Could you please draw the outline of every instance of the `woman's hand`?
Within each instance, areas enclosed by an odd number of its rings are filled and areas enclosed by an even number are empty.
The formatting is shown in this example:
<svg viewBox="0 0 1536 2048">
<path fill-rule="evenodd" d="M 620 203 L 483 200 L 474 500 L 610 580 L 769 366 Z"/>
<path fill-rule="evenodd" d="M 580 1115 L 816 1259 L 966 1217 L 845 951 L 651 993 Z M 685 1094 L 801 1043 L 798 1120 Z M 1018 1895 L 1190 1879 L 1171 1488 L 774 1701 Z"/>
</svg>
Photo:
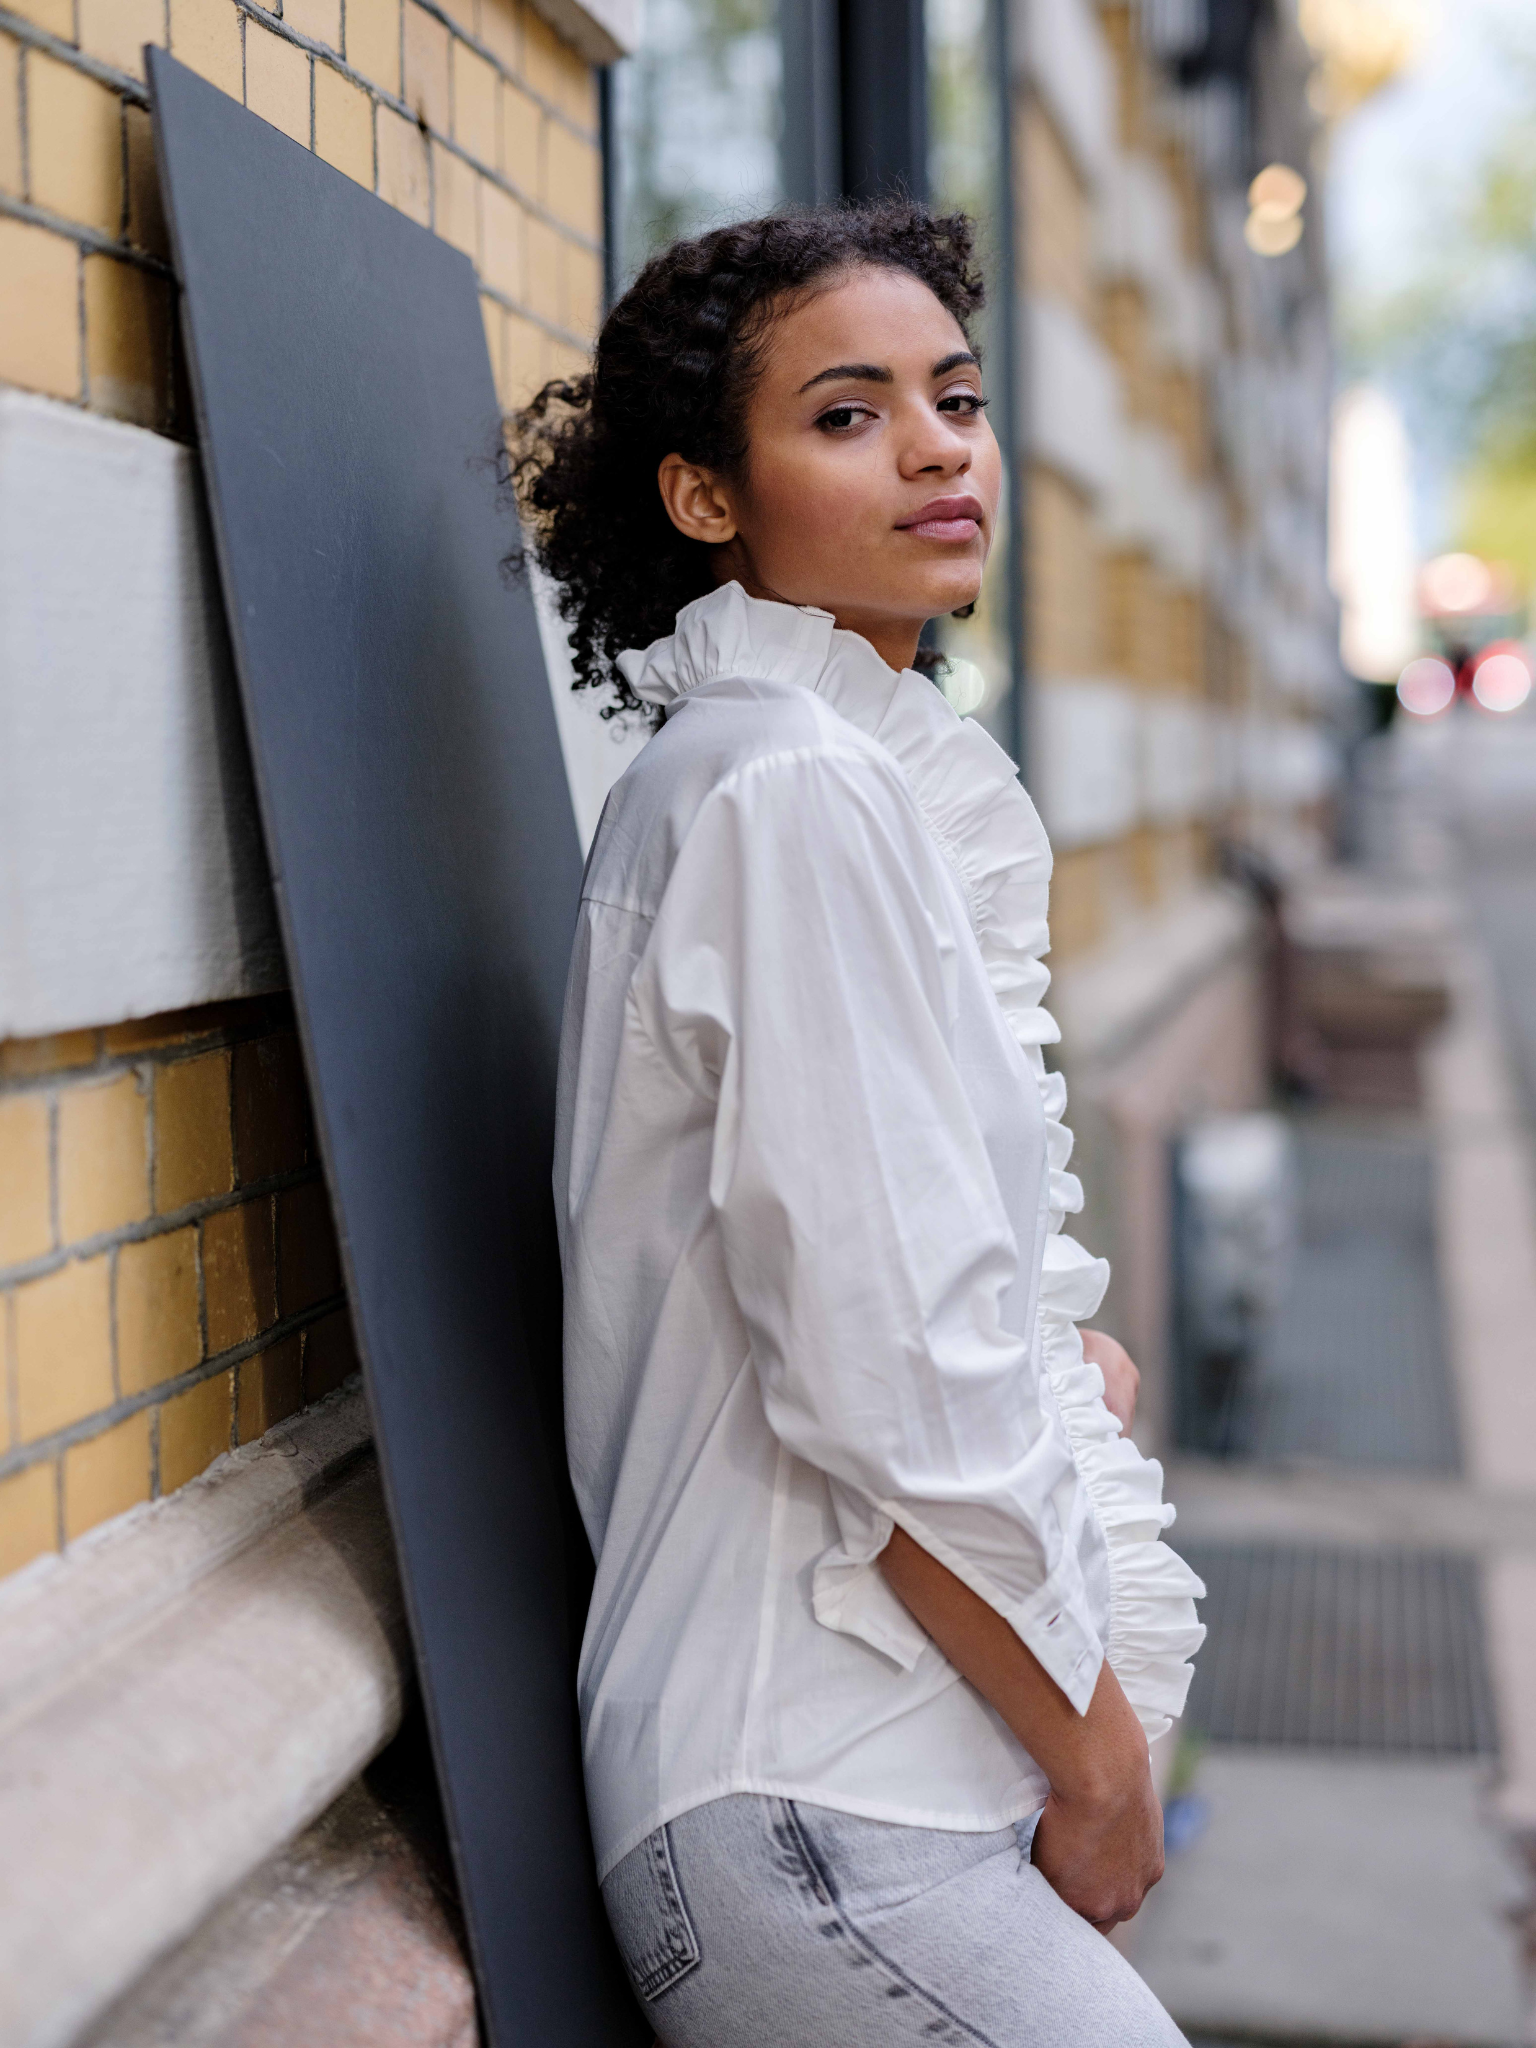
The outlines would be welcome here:
<svg viewBox="0 0 1536 2048">
<path fill-rule="evenodd" d="M 1081 1332 L 1084 1358 L 1099 1368 L 1105 1383 L 1105 1403 L 1110 1412 L 1120 1421 L 1123 1433 L 1129 1436 L 1134 1418 L 1140 1378 L 1139 1370 L 1118 1340 L 1100 1331 L 1085 1329 Z"/>
<path fill-rule="evenodd" d="M 1006 1620 L 898 1526 L 880 1557 L 886 1580 L 947 1658 L 999 1713 L 1044 1773 L 1051 1789 L 1034 1837 L 1031 1861 L 1069 1906 L 1104 1931 L 1134 1914 L 1163 1868 L 1161 1811 L 1153 1790 L 1146 1738 L 1113 1670 L 1104 1662 L 1086 1712 L 1080 1716 Z"/>
<path fill-rule="evenodd" d="M 1092 1771 L 1078 1778 L 1071 1765 L 1059 1764 L 1031 1846 L 1031 1861 L 1066 1903 L 1103 1933 L 1136 1914 L 1147 1891 L 1160 1880 L 1164 1869 L 1162 1812 L 1153 1788 L 1146 1742 L 1135 1716 L 1106 1666 L 1087 1719 L 1098 1722 Z"/>
</svg>

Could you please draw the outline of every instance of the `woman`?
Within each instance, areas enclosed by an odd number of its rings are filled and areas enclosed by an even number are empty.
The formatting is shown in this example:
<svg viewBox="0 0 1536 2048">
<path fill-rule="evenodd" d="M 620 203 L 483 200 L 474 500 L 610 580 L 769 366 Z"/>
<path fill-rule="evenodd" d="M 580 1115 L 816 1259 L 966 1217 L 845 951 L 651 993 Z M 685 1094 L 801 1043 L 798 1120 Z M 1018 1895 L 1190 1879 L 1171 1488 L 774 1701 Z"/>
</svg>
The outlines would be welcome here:
<svg viewBox="0 0 1536 2048">
<path fill-rule="evenodd" d="M 610 795 L 587 869 L 564 1028 L 556 1183 L 565 1265 L 567 1426 L 572 1475 L 598 1564 L 580 1674 L 588 1794 L 606 1906 L 635 1985 L 665 2048 L 888 2048 L 903 2042 L 1159 2045 L 1182 2037 L 1101 1933 L 1135 1912 L 1162 1863 L 1146 1740 L 1183 1706 L 1199 1582 L 1162 1544 L 1161 1473 L 1128 1443 L 1136 1371 L 1116 1344 L 1073 1327 L 1099 1303 L 1108 1270 L 1060 1233 L 1079 1201 L 1060 1079 L 1044 1070 L 1047 841 L 1006 757 L 915 668 L 924 623 L 977 598 L 1002 476 L 968 324 L 982 301 L 968 223 L 897 204 L 730 226 L 652 261 L 605 323 L 590 378 L 547 388 L 521 418 L 517 476 L 540 558 L 561 586 L 579 677 L 660 714 L 658 731 Z"/>
</svg>

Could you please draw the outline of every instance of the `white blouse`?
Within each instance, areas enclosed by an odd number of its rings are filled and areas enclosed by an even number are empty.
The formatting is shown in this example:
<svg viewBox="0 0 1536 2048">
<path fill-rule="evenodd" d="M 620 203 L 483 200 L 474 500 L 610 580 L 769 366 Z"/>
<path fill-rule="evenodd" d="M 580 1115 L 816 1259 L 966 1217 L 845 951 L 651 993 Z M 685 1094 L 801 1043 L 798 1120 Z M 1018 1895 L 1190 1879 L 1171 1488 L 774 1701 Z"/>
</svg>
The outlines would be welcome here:
<svg viewBox="0 0 1536 2048">
<path fill-rule="evenodd" d="M 571 1472 L 598 1566 L 579 1670 L 586 1776 L 602 1874 L 669 1817 L 732 1791 L 775 1793 L 894 1822 L 991 1831 L 1039 1808 L 1045 1778 L 998 1716 L 944 1659 L 886 1584 L 875 1560 L 898 1523 L 1005 1618 L 1081 1711 L 1107 1654 L 1150 1735 L 1181 1709 L 1198 1643 L 1197 1579 L 1165 1544 L 1160 1469 L 1121 1437 L 1073 1325 L 1099 1304 L 1108 1270 L 1060 1232 L 1079 1204 L 1060 1077 L 1044 1072 L 1048 843 L 1010 761 L 917 673 L 896 673 L 824 613 L 754 600 L 732 583 L 683 609 L 675 634 L 621 660 L 632 686 L 667 718 L 610 795 L 587 867 L 563 1033 L 555 1183 L 564 1261 L 566 1420 Z"/>
</svg>

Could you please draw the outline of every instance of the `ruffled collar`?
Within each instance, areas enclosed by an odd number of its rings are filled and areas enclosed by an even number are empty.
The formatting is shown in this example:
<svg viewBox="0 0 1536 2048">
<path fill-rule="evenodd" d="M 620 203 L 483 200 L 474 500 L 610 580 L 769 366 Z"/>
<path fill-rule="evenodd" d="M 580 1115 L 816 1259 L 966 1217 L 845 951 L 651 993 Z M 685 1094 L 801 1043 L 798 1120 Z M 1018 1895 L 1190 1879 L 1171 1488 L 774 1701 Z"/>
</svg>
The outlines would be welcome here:
<svg viewBox="0 0 1536 2048">
<path fill-rule="evenodd" d="M 1040 1006 L 1050 978 L 1039 957 L 1046 947 L 1051 853 L 1043 825 L 1008 756 L 975 721 L 960 718 L 931 682 L 913 670 L 893 671 L 861 635 L 838 628 L 829 612 L 753 598 L 731 581 L 680 610 L 674 633 L 619 657 L 619 666 L 634 693 L 669 714 L 694 690 L 727 677 L 794 683 L 814 690 L 842 717 L 887 749 L 900 766 L 927 825 L 960 882 L 990 982 L 1018 1041 L 1029 1046 L 1056 1041 L 1060 1032 Z"/>
</svg>

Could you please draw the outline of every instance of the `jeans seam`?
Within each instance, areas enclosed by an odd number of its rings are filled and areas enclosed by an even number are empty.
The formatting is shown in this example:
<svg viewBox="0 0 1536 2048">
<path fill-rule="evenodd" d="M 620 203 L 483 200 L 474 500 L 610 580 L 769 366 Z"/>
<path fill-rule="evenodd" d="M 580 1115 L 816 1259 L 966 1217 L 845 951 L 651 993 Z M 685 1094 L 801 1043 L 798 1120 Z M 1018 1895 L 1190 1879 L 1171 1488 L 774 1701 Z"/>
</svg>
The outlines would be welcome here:
<svg viewBox="0 0 1536 2048">
<path fill-rule="evenodd" d="M 853 1920 L 838 1893 L 830 1871 L 816 1853 L 793 1800 L 786 1799 L 783 1803 L 796 1846 L 809 1874 L 824 1893 L 852 1940 L 911 1993 L 982 2048 L 999 2048 L 992 2038 L 952 2011 L 945 2003 L 882 1950 L 872 1937 Z"/>
<path fill-rule="evenodd" d="M 647 2003 L 653 2003 L 699 1966 L 703 1955 L 672 1853 L 669 1830 L 664 1824 L 643 1845 L 649 1870 L 662 1896 L 665 1915 L 674 1916 L 686 1938 L 686 1951 L 680 1955 L 671 1945 L 664 1930 L 647 1959 L 637 1959 L 635 1970 L 637 1986 Z"/>
</svg>

